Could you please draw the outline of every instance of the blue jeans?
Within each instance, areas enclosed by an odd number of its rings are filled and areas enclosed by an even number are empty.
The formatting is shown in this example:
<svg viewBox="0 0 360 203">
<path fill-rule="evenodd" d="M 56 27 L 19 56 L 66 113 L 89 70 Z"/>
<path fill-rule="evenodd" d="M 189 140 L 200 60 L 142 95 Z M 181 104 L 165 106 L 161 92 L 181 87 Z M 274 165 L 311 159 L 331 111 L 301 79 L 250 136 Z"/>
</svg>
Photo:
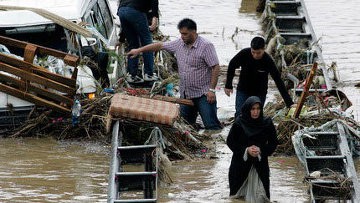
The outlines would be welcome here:
<svg viewBox="0 0 360 203">
<path fill-rule="evenodd" d="M 264 106 L 266 98 L 266 95 L 250 95 L 243 92 L 244 91 L 237 90 L 236 93 L 236 101 L 235 106 L 236 110 L 235 114 L 235 118 L 240 115 L 242 106 L 245 102 L 250 96 L 258 96 L 260 99 L 262 103 L 262 106 Z"/>
<path fill-rule="evenodd" d="M 117 14 L 120 18 L 121 26 L 127 40 L 129 46 L 128 47 L 129 50 L 150 44 L 152 43 L 152 37 L 149 29 L 148 22 L 146 14 L 135 9 L 130 7 L 120 7 L 117 12 Z M 142 54 L 144 63 L 144 72 L 149 75 L 153 75 L 154 60 L 154 56 L 153 52 L 146 52 Z M 128 60 L 128 68 L 127 66 L 128 71 L 132 76 L 136 76 L 137 74 L 139 59 L 139 57 L 132 58 L 131 59 L 129 55 Z"/>
<path fill-rule="evenodd" d="M 219 120 L 218 121 L 217 112 L 217 103 L 215 102 L 211 104 L 207 102 L 207 98 L 204 94 L 202 97 L 191 99 L 195 106 L 180 105 L 180 113 L 183 118 L 190 124 L 192 125 L 196 123 L 196 119 L 199 113 L 202 119 L 205 129 L 213 130 L 217 130 L 222 129 L 222 127 Z"/>
</svg>

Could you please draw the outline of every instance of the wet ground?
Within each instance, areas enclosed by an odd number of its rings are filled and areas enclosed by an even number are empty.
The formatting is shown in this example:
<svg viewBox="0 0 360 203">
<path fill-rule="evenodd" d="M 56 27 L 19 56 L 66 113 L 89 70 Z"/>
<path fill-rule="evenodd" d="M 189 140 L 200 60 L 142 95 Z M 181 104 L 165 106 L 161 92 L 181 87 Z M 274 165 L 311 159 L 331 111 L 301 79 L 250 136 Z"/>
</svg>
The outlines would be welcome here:
<svg viewBox="0 0 360 203">
<path fill-rule="evenodd" d="M 106 202 L 109 166 L 109 147 L 100 143 L 72 142 L 57 141 L 50 139 L 26 138 L 22 139 L 0 139 L 0 202 Z M 178 21 L 185 17 L 193 18 L 198 24 L 199 33 L 214 43 L 222 65 L 226 65 L 237 51 L 248 46 L 252 37 L 261 32 L 258 22 L 259 16 L 254 13 L 257 1 L 251 0 L 184 0 L 180 1 L 170 0 L 159 0 L 161 13 L 160 28 L 164 33 L 174 37 L 179 36 L 176 27 Z M 336 0 L 331 2 L 324 0 L 311 1 L 307 0 L 309 12 L 318 37 L 322 37 L 322 45 L 324 53 L 324 58 L 329 62 L 336 60 L 345 86 L 344 90 L 355 104 L 356 109 L 359 104 L 359 89 L 348 86 L 359 80 L 357 65 L 360 59 L 360 30 L 358 13 L 360 8 L 355 0 Z M 217 158 L 208 160 L 200 159 L 192 162 L 186 161 L 175 162 L 169 171 L 174 182 L 169 185 L 162 185 L 159 195 L 159 202 L 241 202 L 228 199 L 228 192 L 227 173 L 231 157 L 231 153 L 224 143 L 228 131 L 227 127 L 217 138 L 216 144 Z M 306 202 L 308 198 L 306 187 L 302 182 L 304 169 L 295 157 L 270 157 L 271 175 L 271 190 L 272 200 L 278 202 Z M 225 120 L 234 114 L 234 95 L 228 97 L 223 94 L 222 88 L 222 81 L 219 81 L 218 95 L 219 113 L 219 118 Z M 278 91 L 272 90 L 269 95 L 269 100 Z M 356 168 L 360 168 L 359 160 L 355 160 Z M 358 111 L 354 113 L 359 119 Z"/>
</svg>

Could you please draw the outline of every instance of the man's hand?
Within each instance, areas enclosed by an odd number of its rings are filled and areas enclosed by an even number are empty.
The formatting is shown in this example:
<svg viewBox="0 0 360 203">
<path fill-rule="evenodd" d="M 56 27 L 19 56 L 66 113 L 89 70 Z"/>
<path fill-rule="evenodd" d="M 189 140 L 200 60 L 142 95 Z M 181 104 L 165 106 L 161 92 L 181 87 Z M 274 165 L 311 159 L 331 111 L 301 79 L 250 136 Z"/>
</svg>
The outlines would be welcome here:
<svg viewBox="0 0 360 203">
<path fill-rule="evenodd" d="M 127 53 L 125 54 L 128 56 L 130 56 L 130 58 L 134 58 L 140 54 L 141 52 L 140 53 L 139 49 L 132 49 Z"/>
<path fill-rule="evenodd" d="M 158 26 L 158 18 L 157 17 L 153 17 L 152 20 L 152 22 L 150 26 L 149 27 L 149 28 L 151 32 L 155 30 L 156 30 L 156 29 Z"/>
<path fill-rule="evenodd" d="M 229 95 L 233 93 L 233 89 L 224 88 L 224 91 L 227 96 L 231 96 Z"/>
<path fill-rule="evenodd" d="M 207 97 L 207 101 L 211 104 L 215 102 L 216 100 L 216 94 L 214 92 L 210 91 L 208 91 L 206 95 Z"/>
</svg>

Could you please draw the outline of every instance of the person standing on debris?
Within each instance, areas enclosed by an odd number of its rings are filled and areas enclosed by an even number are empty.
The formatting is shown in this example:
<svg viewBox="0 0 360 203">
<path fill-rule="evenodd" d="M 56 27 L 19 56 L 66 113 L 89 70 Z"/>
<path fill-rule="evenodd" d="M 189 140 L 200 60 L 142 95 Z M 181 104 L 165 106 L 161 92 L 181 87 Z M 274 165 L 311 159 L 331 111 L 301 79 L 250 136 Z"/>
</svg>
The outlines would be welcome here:
<svg viewBox="0 0 360 203">
<path fill-rule="evenodd" d="M 215 90 L 217 83 L 220 69 L 219 62 L 214 46 L 212 43 L 197 34 L 197 25 L 193 20 L 186 18 L 180 21 L 177 27 L 181 35 L 181 39 L 165 42 L 159 42 L 136 49 L 133 49 L 129 52 L 127 54 L 134 57 L 143 52 L 165 50 L 176 55 L 180 79 L 180 92 L 181 98 L 190 99 L 194 102 L 194 106 L 180 105 L 180 109 L 181 115 L 189 124 L 193 125 L 196 123 L 196 119 L 199 113 L 206 129 L 213 130 L 218 130 L 222 128 L 217 116 L 217 104 Z"/>
<path fill-rule="evenodd" d="M 269 202 L 270 196 L 270 181 L 269 177 L 270 171 L 268 162 L 268 158 L 275 150 L 278 144 L 278 141 L 275 127 L 271 119 L 263 116 L 263 110 L 260 98 L 256 96 L 251 96 L 246 100 L 241 109 L 241 113 L 239 117 L 237 117 L 229 132 L 227 139 L 227 144 L 233 153 L 228 175 L 230 190 L 230 198 L 244 198 L 246 202 Z"/>
<path fill-rule="evenodd" d="M 128 43 L 128 48 L 129 50 L 150 44 L 152 43 L 152 37 L 149 29 L 156 29 L 156 24 L 148 26 L 148 14 L 150 11 L 153 20 L 155 21 L 159 17 L 158 12 L 158 0 L 120 0 L 119 7 L 117 13 L 120 19 L 122 30 Z M 139 83 L 144 81 L 154 81 L 158 79 L 153 73 L 154 65 L 154 52 L 148 52 L 143 54 L 144 68 L 144 79 L 140 78 L 138 75 L 139 57 L 132 58 L 128 58 L 127 68 L 130 75 L 127 77 L 127 81 L 131 83 Z"/>
<path fill-rule="evenodd" d="M 291 107 L 294 104 L 281 78 L 281 75 L 276 66 L 275 63 L 269 54 L 265 52 L 265 40 L 261 37 L 254 37 L 251 42 L 251 47 L 243 49 L 234 56 L 231 60 L 228 67 L 226 81 L 224 90 L 226 95 L 229 96 L 233 91 L 233 80 L 235 73 L 235 69 L 241 67 L 239 79 L 237 86 L 235 107 L 236 109 L 235 118 L 239 115 L 241 107 L 247 98 L 251 96 L 258 96 L 264 106 L 268 87 L 268 75 L 270 74 L 273 79 L 285 102 L 287 107 Z"/>
</svg>

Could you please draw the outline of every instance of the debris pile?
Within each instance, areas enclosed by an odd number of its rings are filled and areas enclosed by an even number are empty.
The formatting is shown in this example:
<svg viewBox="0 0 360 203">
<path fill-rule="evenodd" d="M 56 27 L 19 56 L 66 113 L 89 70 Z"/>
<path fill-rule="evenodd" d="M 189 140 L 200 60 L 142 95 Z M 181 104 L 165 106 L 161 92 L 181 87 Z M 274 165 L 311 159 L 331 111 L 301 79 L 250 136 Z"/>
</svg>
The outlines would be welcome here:
<svg viewBox="0 0 360 203">
<path fill-rule="evenodd" d="M 100 83 L 96 84 L 99 85 L 96 98 L 86 98 L 77 96 L 81 104 L 81 112 L 78 123 L 74 124 L 70 115 L 59 113 L 46 108 L 34 107 L 33 111 L 28 115 L 28 119 L 20 126 L 10 131 L 6 132 L 5 137 L 22 137 L 37 136 L 39 137 L 50 136 L 60 140 L 65 139 L 87 139 L 101 141 L 111 143 L 111 133 L 109 129 L 109 118 L 108 113 L 112 98 L 115 92 L 140 97 L 159 99 L 159 97 L 171 96 L 166 99 L 176 101 L 179 79 L 177 72 L 176 59 L 170 54 L 164 51 L 155 53 L 155 71 L 157 68 L 160 80 L 142 87 L 131 87 L 125 78 L 125 75 L 117 80 L 116 84 L 106 89 L 111 89 L 110 93 L 101 87 Z M 126 133 L 124 144 L 129 145 L 143 144 L 148 137 L 151 131 L 155 126 L 160 128 L 165 138 L 164 142 L 166 146 L 165 152 L 170 160 L 185 159 L 192 158 L 197 156 L 204 157 L 204 151 L 208 151 L 209 147 L 205 146 L 202 141 L 204 137 L 199 135 L 195 129 L 180 118 L 175 122 L 174 126 L 168 126 L 156 124 L 149 122 L 125 118 L 121 120 L 123 129 Z M 37 65 L 49 67 L 48 58 L 40 59 Z M 155 35 L 157 40 L 163 40 L 167 38 L 160 33 Z M 88 58 L 84 58 L 79 64 L 89 64 Z M 118 56 L 118 61 L 122 60 L 123 56 Z M 168 95 L 170 90 L 172 95 Z"/>
<path fill-rule="evenodd" d="M 349 113 L 345 111 L 352 103 L 339 91 L 332 90 L 322 93 L 314 93 L 308 96 L 307 102 L 302 109 L 299 118 L 293 118 L 294 108 L 288 109 L 285 106 L 280 96 L 275 99 L 279 102 L 268 102 L 264 110 L 265 114 L 272 117 L 277 126 L 278 137 L 280 144 L 277 148 L 277 154 L 295 155 L 295 153 L 291 138 L 297 130 L 310 126 L 320 126 L 334 119 L 341 119 L 349 125 L 356 129 L 360 129 L 360 126 Z"/>
</svg>

